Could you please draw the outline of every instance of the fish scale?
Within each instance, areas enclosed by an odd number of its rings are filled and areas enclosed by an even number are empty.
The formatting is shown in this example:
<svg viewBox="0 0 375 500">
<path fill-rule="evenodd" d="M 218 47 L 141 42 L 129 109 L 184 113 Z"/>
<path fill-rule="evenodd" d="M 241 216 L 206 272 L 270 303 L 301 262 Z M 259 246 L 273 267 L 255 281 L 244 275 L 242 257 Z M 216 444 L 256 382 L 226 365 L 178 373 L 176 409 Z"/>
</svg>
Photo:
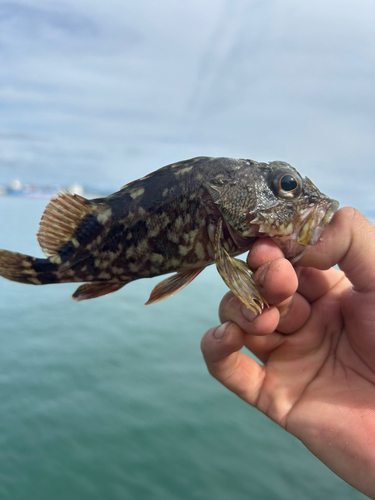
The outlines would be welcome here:
<svg viewBox="0 0 375 500">
<path fill-rule="evenodd" d="M 259 314 L 266 304 L 256 286 L 249 267 L 234 257 L 250 249 L 256 239 L 270 236 L 282 250 L 285 256 L 294 263 L 317 241 L 338 207 L 338 202 L 325 195 L 307 178 L 302 179 L 296 169 L 282 161 L 263 163 L 245 159 L 199 157 L 168 165 L 124 186 L 117 192 L 105 198 L 91 200 L 63 191 L 56 194 L 47 206 L 41 220 L 37 237 L 46 258 L 42 259 L 0 249 L 0 275 L 7 279 L 29 284 L 43 284 L 65 282 L 84 282 L 72 296 L 77 300 L 95 298 L 115 291 L 134 280 L 171 273 L 176 273 L 158 284 L 151 293 L 148 304 L 162 300 L 176 293 L 192 281 L 206 266 L 215 263 L 220 275 L 231 290 L 248 308 Z"/>
</svg>

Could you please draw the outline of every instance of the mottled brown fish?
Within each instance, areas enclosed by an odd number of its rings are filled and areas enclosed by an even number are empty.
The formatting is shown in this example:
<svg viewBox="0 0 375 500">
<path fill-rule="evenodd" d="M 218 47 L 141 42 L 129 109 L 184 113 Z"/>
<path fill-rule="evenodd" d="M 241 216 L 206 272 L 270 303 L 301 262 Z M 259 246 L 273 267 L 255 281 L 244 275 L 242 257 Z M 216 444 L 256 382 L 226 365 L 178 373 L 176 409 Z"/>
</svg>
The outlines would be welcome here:
<svg viewBox="0 0 375 500">
<path fill-rule="evenodd" d="M 4 250 L 0 250 L 0 275 L 10 280 L 36 285 L 66 282 L 86 282 L 77 289 L 72 298 L 78 300 L 88 299 L 114 292 L 133 280 L 176 272 L 155 287 L 147 304 L 159 301 L 174 294 L 188 284 L 207 266 L 215 262 L 219 273 L 227 285 L 248 308 L 260 313 L 265 304 L 252 278 L 252 274 L 246 264 L 233 257 L 250 249 L 256 238 L 270 236 L 293 263 L 316 242 L 338 207 L 338 202 L 321 193 L 308 178 L 302 179 L 298 172 L 287 163 L 279 161 L 264 163 L 243 159 L 199 157 L 169 165 L 131 183 L 106 198 L 90 200 L 62 191 L 55 195 L 46 208 L 41 220 L 37 239 L 47 258 L 42 259 Z"/>
</svg>

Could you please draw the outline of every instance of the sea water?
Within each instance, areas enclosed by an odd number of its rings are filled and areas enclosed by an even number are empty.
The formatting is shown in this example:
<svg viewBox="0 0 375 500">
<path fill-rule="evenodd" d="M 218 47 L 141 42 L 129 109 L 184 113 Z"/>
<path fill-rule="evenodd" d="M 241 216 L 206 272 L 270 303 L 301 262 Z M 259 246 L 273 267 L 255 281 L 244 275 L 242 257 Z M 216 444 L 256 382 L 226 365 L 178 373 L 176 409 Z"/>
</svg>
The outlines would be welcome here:
<svg viewBox="0 0 375 500">
<path fill-rule="evenodd" d="M 0 280 L 0 500 L 168 500 L 317 499 L 355 499 L 366 498 L 337 477 L 313 456 L 299 441 L 225 389 L 208 374 L 199 347 L 200 339 L 205 330 L 218 323 L 217 310 L 221 298 L 227 290 L 212 266 L 180 293 L 164 302 L 147 307 L 143 305 L 159 278 L 131 283 L 115 294 L 76 304 L 70 297 L 77 285 L 67 284 L 34 287 Z M 0 197 L 0 247 L 42 257 L 35 235 L 46 200 Z"/>
</svg>

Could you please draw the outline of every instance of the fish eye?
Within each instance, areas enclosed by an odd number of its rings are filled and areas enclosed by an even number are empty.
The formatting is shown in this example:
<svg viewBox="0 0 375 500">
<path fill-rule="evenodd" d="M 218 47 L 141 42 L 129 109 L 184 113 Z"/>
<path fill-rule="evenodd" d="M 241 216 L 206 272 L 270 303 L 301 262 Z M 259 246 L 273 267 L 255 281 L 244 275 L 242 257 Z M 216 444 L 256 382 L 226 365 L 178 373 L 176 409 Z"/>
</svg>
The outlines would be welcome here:
<svg viewBox="0 0 375 500">
<path fill-rule="evenodd" d="M 280 197 L 285 198 L 294 198 L 298 196 L 302 191 L 302 180 L 299 175 L 291 171 L 285 170 L 280 171 L 276 171 L 273 176 L 271 186 L 275 194 Z"/>
<path fill-rule="evenodd" d="M 286 192 L 292 192 L 296 190 L 298 186 L 298 183 L 295 177 L 289 174 L 284 174 L 280 179 L 278 183 L 280 189 Z"/>
</svg>

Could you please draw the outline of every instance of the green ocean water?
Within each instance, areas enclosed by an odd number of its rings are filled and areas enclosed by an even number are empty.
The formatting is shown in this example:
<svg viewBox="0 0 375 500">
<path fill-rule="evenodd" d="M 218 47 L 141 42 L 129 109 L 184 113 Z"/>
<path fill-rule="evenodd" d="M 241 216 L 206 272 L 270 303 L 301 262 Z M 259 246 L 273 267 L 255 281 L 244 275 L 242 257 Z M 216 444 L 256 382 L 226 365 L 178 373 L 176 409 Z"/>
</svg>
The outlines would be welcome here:
<svg viewBox="0 0 375 500">
<path fill-rule="evenodd" d="M 271 499 L 355 499 L 366 498 L 338 478 L 305 449 L 301 443 L 227 391 L 208 375 L 199 348 L 200 339 L 206 329 L 218 323 L 217 310 L 219 302 L 226 289 L 214 268 L 209 268 L 182 292 L 167 301 L 147 307 L 142 306 L 158 279 L 136 281 L 113 295 L 77 304 L 69 298 L 77 285 L 33 287 L 0 280 L 0 500 L 92 500 L 153 499 L 157 500 L 188 499 L 214 500 Z M 0 247 L 41 256 L 35 235 L 46 200 L 0 197 Z"/>
</svg>

